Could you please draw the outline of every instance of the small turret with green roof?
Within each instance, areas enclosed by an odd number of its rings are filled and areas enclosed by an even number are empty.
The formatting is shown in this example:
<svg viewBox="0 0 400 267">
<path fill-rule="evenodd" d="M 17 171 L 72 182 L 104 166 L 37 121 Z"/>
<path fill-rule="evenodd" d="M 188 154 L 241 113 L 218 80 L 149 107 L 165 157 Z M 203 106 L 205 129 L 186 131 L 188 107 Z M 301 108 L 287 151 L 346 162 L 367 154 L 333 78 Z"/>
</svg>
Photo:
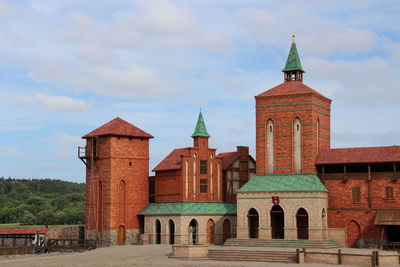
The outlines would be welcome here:
<svg viewBox="0 0 400 267">
<path fill-rule="evenodd" d="M 285 73 L 285 82 L 292 81 L 302 81 L 304 71 L 301 64 L 296 45 L 295 40 L 293 39 L 289 53 L 284 69 L 281 71 Z"/>
<path fill-rule="evenodd" d="M 204 121 L 201 111 L 200 111 L 197 122 L 195 130 L 191 137 L 202 137 L 209 138 L 210 136 L 207 131 Z"/>
</svg>

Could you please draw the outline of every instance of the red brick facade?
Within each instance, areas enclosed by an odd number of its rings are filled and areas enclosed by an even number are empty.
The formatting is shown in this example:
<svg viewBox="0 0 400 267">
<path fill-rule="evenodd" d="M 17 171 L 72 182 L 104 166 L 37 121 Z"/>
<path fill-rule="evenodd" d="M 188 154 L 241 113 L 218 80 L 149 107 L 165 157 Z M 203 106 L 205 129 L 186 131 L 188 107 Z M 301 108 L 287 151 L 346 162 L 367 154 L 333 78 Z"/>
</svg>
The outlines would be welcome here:
<svg viewBox="0 0 400 267">
<path fill-rule="evenodd" d="M 302 153 L 302 172 L 307 173 L 316 173 L 315 164 L 318 153 L 321 149 L 330 148 L 330 106 L 331 100 L 323 96 L 305 85 L 300 81 L 288 81 L 272 89 L 275 94 L 270 94 L 269 90 L 255 97 L 256 103 L 256 150 L 257 174 L 267 174 L 266 138 L 267 128 L 267 120 L 272 119 L 274 126 L 274 142 L 275 146 L 274 151 L 274 173 L 294 173 L 293 152 L 293 142 L 294 122 L 295 118 L 299 118 L 302 125 L 301 141 Z"/>
<path fill-rule="evenodd" d="M 398 194 L 400 191 L 400 183 L 395 179 L 394 172 L 380 171 L 370 172 L 367 171 L 363 172 L 346 172 L 318 173 L 329 191 L 329 199 L 328 220 L 330 228 L 345 228 L 347 231 L 347 246 L 357 246 L 355 242 L 358 238 L 378 240 L 388 238 L 387 233 L 385 233 L 385 229 L 375 225 L 377 211 L 388 210 L 395 210 L 400 208 L 400 201 Z M 357 239 L 354 230 L 356 223 L 361 230 Z M 356 188 L 359 188 L 359 200 L 356 195 Z M 337 165 L 337 170 L 343 169 L 343 165 Z M 366 170 L 368 165 L 373 166 L 377 164 L 372 163 L 366 164 Z M 393 192 L 392 196 L 388 195 L 388 190 Z M 347 164 L 347 170 L 352 164 Z"/>
<path fill-rule="evenodd" d="M 175 150 L 160 163 L 153 171 L 155 171 L 155 202 L 176 201 L 222 201 L 222 184 L 223 180 L 221 158 L 215 155 L 216 149 L 208 148 L 208 138 L 202 137 L 194 137 L 194 147 Z M 202 162 L 205 164 L 202 172 L 201 168 Z"/>
<path fill-rule="evenodd" d="M 137 215 L 148 203 L 148 181 L 149 159 L 149 137 L 121 136 L 114 136 L 112 131 L 100 136 L 86 136 L 87 142 L 85 160 L 87 165 L 86 172 L 86 184 L 85 229 L 89 231 L 94 229 L 96 233 L 96 238 L 106 244 L 113 244 L 112 238 L 109 230 L 115 230 L 118 234 L 117 243 L 125 243 L 127 238 L 126 233 L 134 229 L 138 232 L 141 226 Z"/>
</svg>

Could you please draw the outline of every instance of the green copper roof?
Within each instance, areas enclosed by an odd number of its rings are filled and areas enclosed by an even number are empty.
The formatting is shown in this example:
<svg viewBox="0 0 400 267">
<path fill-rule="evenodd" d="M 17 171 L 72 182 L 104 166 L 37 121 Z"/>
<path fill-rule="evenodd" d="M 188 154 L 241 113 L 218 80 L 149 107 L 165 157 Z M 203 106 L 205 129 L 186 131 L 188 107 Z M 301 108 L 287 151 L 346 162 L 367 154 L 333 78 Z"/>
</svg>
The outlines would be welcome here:
<svg viewBox="0 0 400 267">
<path fill-rule="evenodd" d="M 284 72 L 291 71 L 298 71 L 305 72 L 302 68 L 301 64 L 297 50 L 295 42 L 292 42 L 291 48 L 289 53 L 285 67 L 282 71 Z"/>
<path fill-rule="evenodd" d="M 259 175 L 255 176 L 248 181 L 243 187 L 239 189 L 239 192 L 266 192 L 299 191 L 318 191 L 329 192 L 325 187 L 320 180 L 317 175 L 313 174 L 270 174 L 268 175 Z"/>
<path fill-rule="evenodd" d="M 210 136 L 207 131 L 204 121 L 201 111 L 200 111 L 197 122 L 195 130 L 193 134 L 192 133 L 192 137 L 210 137 Z"/>
<path fill-rule="evenodd" d="M 236 203 L 216 202 L 206 202 L 202 201 L 197 202 L 187 201 L 180 202 L 169 202 L 151 203 L 144 208 L 138 215 L 224 215 L 229 214 L 236 215 Z"/>
</svg>

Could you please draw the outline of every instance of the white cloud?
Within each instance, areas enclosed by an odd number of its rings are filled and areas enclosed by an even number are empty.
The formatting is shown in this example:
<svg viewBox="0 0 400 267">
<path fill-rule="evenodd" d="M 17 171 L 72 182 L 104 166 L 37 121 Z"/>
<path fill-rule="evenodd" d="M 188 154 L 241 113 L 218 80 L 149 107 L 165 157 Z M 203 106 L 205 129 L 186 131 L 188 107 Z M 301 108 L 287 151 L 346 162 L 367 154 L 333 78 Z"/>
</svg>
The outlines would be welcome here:
<svg viewBox="0 0 400 267">
<path fill-rule="evenodd" d="M 36 92 L 30 96 L 25 95 L 21 97 L 22 102 L 28 104 L 46 109 L 53 111 L 83 111 L 89 109 L 87 103 L 82 100 L 73 98 L 66 96 L 58 96 L 48 95 Z"/>
<path fill-rule="evenodd" d="M 303 61 L 303 66 L 307 66 L 308 75 L 307 80 L 311 80 L 312 83 L 325 84 L 325 87 L 332 86 L 331 88 L 323 88 L 323 90 L 331 91 L 330 95 L 335 99 L 350 102 L 364 104 L 369 104 L 382 102 L 397 103 L 400 101 L 400 91 L 398 85 L 400 82 L 400 76 L 396 75 L 396 70 L 390 62 L 382 58 L 375 58 L 357 61 L 351 61 L 339 60 L 331 61 L 315 58 L 305 58 Z"/>
<path fill-rule="evenodd" d="M 57 134 L 57 143 L 61 145 L 61 146 L 75 148 L 83 144 L 84 141 L 78 136 L 72 136 L 66 133 L 62 132 L 61 132 Z"/>
</svg>

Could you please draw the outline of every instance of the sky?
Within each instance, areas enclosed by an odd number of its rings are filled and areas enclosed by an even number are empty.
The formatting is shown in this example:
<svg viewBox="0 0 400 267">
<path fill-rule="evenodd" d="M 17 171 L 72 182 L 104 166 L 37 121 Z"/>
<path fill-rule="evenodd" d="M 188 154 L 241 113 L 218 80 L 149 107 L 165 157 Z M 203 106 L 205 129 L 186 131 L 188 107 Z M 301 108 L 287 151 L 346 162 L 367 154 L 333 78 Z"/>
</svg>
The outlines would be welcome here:
<svg viewBox="0 0 400 267">
<path fill-rule="evenodd" d="M 0 176 L 19 178 L 52 178 L 78 182 L 85 182 L 85 166 L 77 157 L 77 147 L 85 144 L 82 136 L 116 117 L 120 117 L 154 136 L 150 143 L 150 169 L 154 167 L 175 148 L 191 146 L 193 133 L 200 107 L 210 136 L 210 145 L 219 152 L 235 151 L 237 145 L 249 146 L 253 156 L 255 151 L 255 96 L 283 82 L 282 72 L 290 47 L 292 30 L 299 29 L 296 42 L 305 74 L 304 83 L 333 100 L 331 114 L 331 147 L 346 147 L 400 145 L 400 2 L 396 0 L 333 1 L 207 0 L 99 0 L 93 1 L 71 0 L 0 0 Z"/>
</svg>

